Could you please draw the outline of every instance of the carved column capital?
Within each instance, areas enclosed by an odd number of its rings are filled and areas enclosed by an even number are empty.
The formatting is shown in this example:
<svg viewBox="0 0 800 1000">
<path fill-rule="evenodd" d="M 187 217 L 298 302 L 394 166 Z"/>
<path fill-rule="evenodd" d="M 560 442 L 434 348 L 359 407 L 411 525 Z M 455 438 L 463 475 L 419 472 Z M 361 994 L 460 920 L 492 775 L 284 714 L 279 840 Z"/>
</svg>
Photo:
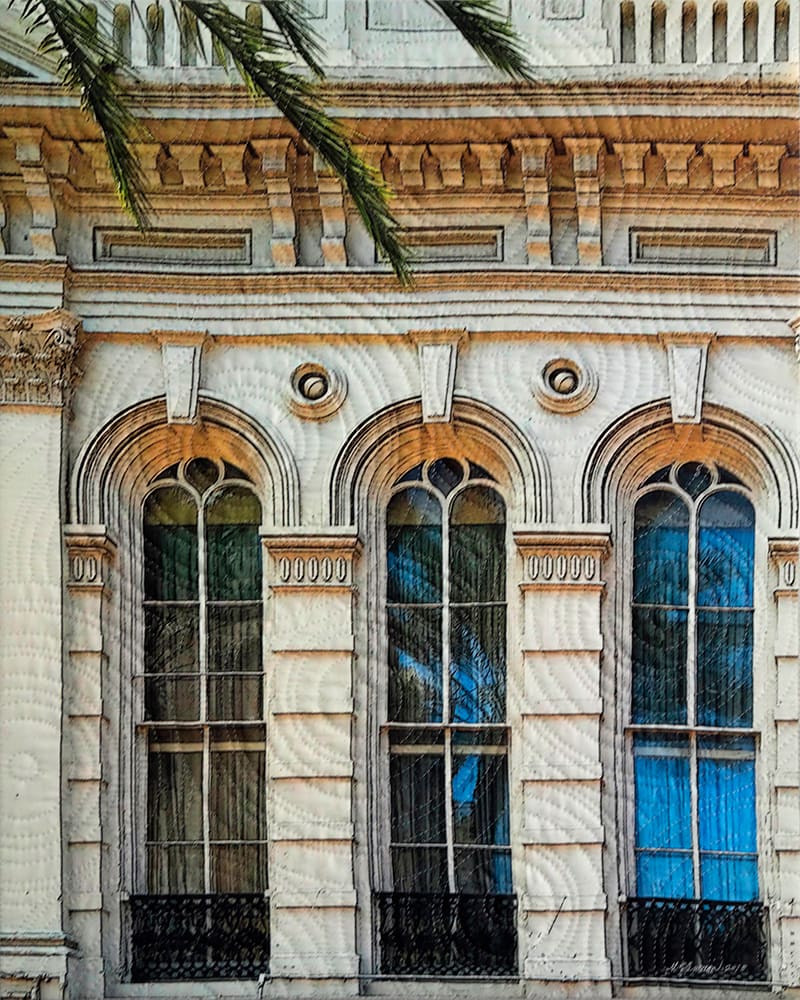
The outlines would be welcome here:
<svg viewBox="0 0 800 1000">
<path fill-rule="evenodd" d="M 82 373 L 74 364 L 80 341 L 81 331 L 80 321 L 67 311 L 58 309 L 34 316 L 0 316 L 0 403 L 31 405 L 62 406 L 68 401 L 69 394 Z"/>
<path fill-rule="evenodd" d="M 117 547 L 103 525 L 66 525 L 64 529 L 64 539 L 67 551 L 67 585 L 70 592 L 91 591 L 103 592 L 107 584 L 109 567 L 115 556 Z"/>
<path fill-rule="evenodd" d="M 361 550 L 361 544 L 355 529 L 320 529 L 287 535 L 271 530 L 262 532 L 262 542 L 271 559 L 272 565 L 269 575 L 272 589 L 311 589 L 350 588 L 353 583 L 353 564 Z"/>
<path fill-rule="evenodd" d="M 795 595 L 800 587 L 800 574 L 798 574 L 798 564 L 800 560 L 800 540 L 796 537 L 769 538 L 769 556 L 776 570 L 775 587 L 776 594 Z"/>
<path fill-rule="evenodd" d="M 578 529 L 554 525 L 530 530 L 523 528 L 514 531 L 514 539 L 524 563 L 524 585 L 551 589 L 572 588 L 603 588 L 602 567 L 611 550 L 610 531 L 608 525 L 585 525 Z"/>
</svg>

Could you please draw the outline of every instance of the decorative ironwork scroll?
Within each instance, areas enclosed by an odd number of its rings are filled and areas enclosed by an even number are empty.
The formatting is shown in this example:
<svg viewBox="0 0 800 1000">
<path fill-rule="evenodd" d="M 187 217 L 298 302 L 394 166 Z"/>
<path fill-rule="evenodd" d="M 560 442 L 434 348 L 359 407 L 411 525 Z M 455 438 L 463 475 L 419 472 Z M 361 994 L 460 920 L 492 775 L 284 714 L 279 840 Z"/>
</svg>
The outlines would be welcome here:
<svg viewBox="0 0 800 1000">
<path fill-rule="evenodd" d="M 627 900 L 628 970 L 631 977 L 728 981 L 759 981 L 766 979 L 766 910 L 760 902 L 731 902 L 645 898 Z"/>
<path fill-rule="evenodd" d="M 134 982 L 215 979 L 255 979 L 269 969 L 270 940 L 269 923 L 269 899 L 260 893 L 243 894 L 189 895 L 137 895 L 130 898 L 132 957 L 131 977 Z"/>
<path fill-rule="evenodd" d="M 380 929 L 381 973 L 395 975 L 474 976 L 517 976 L 517 901 L 515 895 L 481 895 L 438 893 L 378 893 L 376 897 Z"/>
</svg>

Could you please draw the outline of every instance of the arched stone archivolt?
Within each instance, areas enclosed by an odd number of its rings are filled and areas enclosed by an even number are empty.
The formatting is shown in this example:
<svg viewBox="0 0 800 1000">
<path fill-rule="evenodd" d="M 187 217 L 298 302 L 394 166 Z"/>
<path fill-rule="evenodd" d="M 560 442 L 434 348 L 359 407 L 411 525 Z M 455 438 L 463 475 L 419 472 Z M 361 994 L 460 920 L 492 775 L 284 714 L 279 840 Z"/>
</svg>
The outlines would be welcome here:
<svg viewBox="0 0 800 1000">
<path fill-rule="evenodd" d="M 658 469 L 677 460 L 713 461 L 739 476 L 757 495 L 760 508 L 776 531 L 796 530 L 800 516 L 800 460 L 791 445 L 774 429 L 759 425 L 743 415 L 725 407 L 706 403 L 703 408 L 703 421 L 698 424 L 673 424 L 669 400 L 660 400 L 628 412 L 611 424 L 595 443 L 580 474 L 580 484 L 583 520 L 589 522 L 609 522 L 616 505 Z"/>
<path fill-rule="evenodd" d="M 297 524 L 299 513 L 299 480 L 294 458 L 282 439 L 272 430 L 268 433 L 246 414 L 224 402 L 201 395 L 197 421 L 191 424 L 168 423 L 165 398 L 160 397 L 139 403 L 119 414 L 102 427 L 82 448 L 72 472 L 70 486 L 70 511 L 74 524 L 118 526 L 131 506 L 129 499 L 142 494 L 152 478 L 171 464 L 188 457 L 206 455 L 227 461 L 243 469 L 253 481 L 264 505 L 264 521 L 279 527 Z"/>
<path fill-rule="evenodd" d="M 368 496 L 384 495 L 396 478 L 415 464 L 425 459 L 453 455 L 483 465 L 505 489 L 511 523 L 537 523 L 551 520 L 552 498 L 550 476 L 545 457 L 523 431 L 507 417 L 485 403 L 456 395 L 453 404 L 452 420 L 447 423 L 423 423 L 420 399 L 408 400 L 388 407 L 367 419 L 352 433 L 335 460 L 330 482 L 330 520 L 333 525 L 362 525 Z"/>
</svg>

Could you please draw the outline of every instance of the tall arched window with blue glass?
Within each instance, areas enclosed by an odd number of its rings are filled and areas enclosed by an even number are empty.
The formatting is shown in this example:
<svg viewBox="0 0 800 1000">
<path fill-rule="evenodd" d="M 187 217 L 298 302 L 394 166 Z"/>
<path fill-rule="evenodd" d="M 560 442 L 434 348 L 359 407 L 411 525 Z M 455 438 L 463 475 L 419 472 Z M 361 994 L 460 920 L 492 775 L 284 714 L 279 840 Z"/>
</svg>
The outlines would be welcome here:
<svg viewBox="0 0 800 1000">
<path fill-rule="evenodd" d="M 746 489 L 734 475 L 716 466 L 688 462 L 660 470 L 646 482 L 636 501 L 634 520 L 631 711 L 626 735 L 633 764 L 633 892 L 627 903 L 628 972 L 631 976 L 725 981 L 758 980 L 766 977 L 765 913 L 759 899 L 756 811 L 756 756 L 758 735 L 753 724 L 753 647 L 755 515 Z"/>
<path fill-rule="evenodd" d="M 386 638 L 388 683 L 386 721 L 381 733 L 389 777 L 387 829 L 390 890 L 378 894 L 380 969 L 385 974 L 470 975 L 516 975 L 516 909 L 512 886 L 509 819 L 508 737 L 506 721 L 506 507 L 493 478 L 482 467 L 447 457 L 416 465 L 398 480 L 386 511 Z"/>
<path fill-rule="evenodd" d="M 131 976 L 135 981 L 252 978 L 269 969 L 269 901 L 267 893 L 266 788 L 265 765 L 266 740 L 262 658 L 262 570 L 260 537 L 261 506 L 246 475 L 233 465 L 206 458 L 195 458 L 167 468 L 152 484 L 143 507 L 143 602 L 144 648 L 137 688 L 140 700 L 138 805 L 141 805 L 137 886 L 130 899 L 131 937 Z"/>
</svg>

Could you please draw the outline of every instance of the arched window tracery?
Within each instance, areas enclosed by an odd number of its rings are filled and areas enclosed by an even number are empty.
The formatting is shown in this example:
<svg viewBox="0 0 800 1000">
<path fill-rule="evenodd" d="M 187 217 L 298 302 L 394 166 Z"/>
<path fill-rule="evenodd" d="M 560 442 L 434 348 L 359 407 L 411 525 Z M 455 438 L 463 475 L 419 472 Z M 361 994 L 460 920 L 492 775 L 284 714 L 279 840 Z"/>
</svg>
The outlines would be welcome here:
<svg viewBox="0 0 800 1000">
<path fill-rule="evenodd" d="M 142 506 L 144 647 L 141 673 L 143 754 L 145 771 L 141 892 L 131 897 L 132 939 L 132 976 L 134 980 L 252 977 L 268 966 L 269 946 L 266 814 L 266 735 L 262 661 L 263 621 L 260 527 L 262 506 L 242 470 L 212 458 L 196 457 L 173 465 L 154 479 Z"/>
<path fill-rule="evenodd" d="M 381 968 L 385 973 L 514 975 L 516 968 L 515 904 L 511 874 L 506 687 L 506 507 L 496 483 L 483 467 L 445 456 L 416 466 L 398 478 L 386 510 L 386 618 L 388 691 L 383 740 L 389 778 L 388 863 L 391 892 L 379 893 Z"/>
<path fill-rule="evenodd" d="M 758 733 L 753 727 L 753 639 L 755 543 L 755 511 L 746 490 L 736 476 L 711 464 L 685 462 L 661 468 L 644 483 L 634 506 L 631 626 L 631 695 L 627 737 L 633 772 L 633 895 L 627 902 L 629 971 L 634 976 L 755 980 L 765 978 L 764 917 L 759 895 L 755 773 Z"/>
</svg>

